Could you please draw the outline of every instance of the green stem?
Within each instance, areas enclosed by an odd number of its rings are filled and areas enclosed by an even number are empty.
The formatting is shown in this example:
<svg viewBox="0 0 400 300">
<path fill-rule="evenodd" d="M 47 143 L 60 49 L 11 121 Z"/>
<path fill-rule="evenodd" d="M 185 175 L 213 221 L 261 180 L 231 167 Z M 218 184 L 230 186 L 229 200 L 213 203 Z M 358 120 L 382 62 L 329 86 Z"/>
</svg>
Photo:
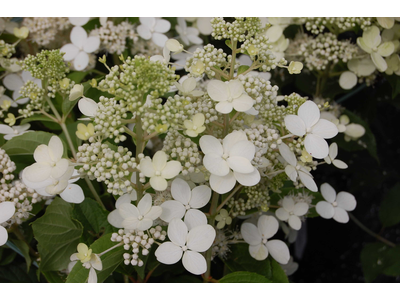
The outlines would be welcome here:
<svg viewBox="0 0 400 300">
<path fill-rule="evenodd" d="M 95 189 L 92 183 L 88 177 L 86 175 L 84 178 L 91 192 L 95 199 L 99 204 L 102 208 L 106 210 L 106 209 Z"/>
<path fill-rule="evenodd" d="M 391 247 L 395 247 L 397 246 L 393 243 L 387 240 L 379 235 L 375 233 L 369 229 L 364 225 L 356 218 L 355 218 L 353 214 L 349 213 L 348 213 L 351 220 L 358 226 L 367 233 L 380 241 Z"/>
<path fill-rule="evenodd" d="M 135 154 L 137 164 L 141 163 L 140 162 L 139 156 L 142 152 L 144 148 L 143 143 L 144 145 L 144 133 L 143 131 L 141 117 L 137 116 L 136 124 L 135 129 L 136 127 L 136 156 Z M 139 172 L 136 173 L 137 198 L 138 202 L 142 197 L 143 195 L 143 186 L 141 182 L 140 181 Z"/>
<path fill-rule="evenodd" d="M 236 59 L 237 42 L 238 41 L 231 41 L 232 47 L 232 57 L 230 71 L 229 79 L 232 79 L 234 76 L 234 70 Z"/>
<path fill-rule="evenodd" d="M 208 223 L 213 227 L 214 227 L 216 212 L 216 208 L 218 204 L 219 194 L 215 192 L 213 192 L 213 195 L 211 201 L 210 213 L 209 211 L 210 216 L 208 219 Z M 211 271 L 211 265 L 212 251 L 212 247 L 210 247 L 207 251 L 205 255 L 206 260 L 207 264 L 207 270 L 205 274 L 204 275 L 204 280 L 205 282 L 209 282 Z"/>
<path fill-rule="evenodd" d="M 66 137 L 67 141 L 67 142 L 75 160 L 76 162 L 77 158 L 77 154 L 75 149 L 70 135 L 65 124 L 66 123 L 61 123 L 60 125 Z"/>
<path fill-rule="evenodd" d="M 222 208 L 227 202 L 227 201 L 235 195 L 237 191 L 239 191 L 242 187 L 243 189 L 243 186 L 239 184 L 235 187 L 235 188 L 224 200 L 221 204 L 217 207 L 216 212 L 219 212 Z"/>
</svg>

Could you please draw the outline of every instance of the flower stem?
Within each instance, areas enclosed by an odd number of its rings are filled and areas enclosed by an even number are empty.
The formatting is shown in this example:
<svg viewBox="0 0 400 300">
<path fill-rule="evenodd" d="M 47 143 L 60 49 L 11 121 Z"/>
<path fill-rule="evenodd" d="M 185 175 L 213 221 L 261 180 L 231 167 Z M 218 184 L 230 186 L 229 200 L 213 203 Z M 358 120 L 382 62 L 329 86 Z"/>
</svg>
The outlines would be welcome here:
<svg viewBox="0 0 400 300">
<path fill-rule="evenodd" d="M 395 247 L 397 246 L 393 243 L 387 240 L 379 235 L 375 233 L 369 229 L 358 220 L 353 214 L 349 213 L 348 213 L 351 220 L 358 226 L 367 233 L 380 241 L 391 247 Z"/>
<path fill-rule="evenodd" d="M 242 187 L 243 189 L 243 186 L 239 184 L 235 187 L 235 188 L 224 200 L 221 204 L 217 207 L 216 212 L 219 212 L 222 208 L 227 202 L 227 201 L 235 195 L 237 191 L 239 191 Z"/>
<path fill-rule="evenodd" d="M 135 125 L 136 131 L 136 156 L 135 154 L 136 159 L 136 163 L 138 164 L 140 163 L 139 154 L 141 154 L 144 148 L 143 143 L 144 145 L 144 134 L 142 126 L 142 121 L 140 116 L 137 116 L 136 119 L 136 127 Z M 137 190 L 136 188 L 137 195 L 137 199 L 138 201 L 142 198 L 143 194 L 143 186 L 140 180 L 139 172 L 137 172 L 136 175 L 136 182 Z"/>
<path fill-rule="evenodd" d="M 86 176 L 84 178 L 91 192 L 95 199 L 104 210 L 106 210 L 106 209 L 95 189 L 90 179 Z"/>
<path fill-rule="evenodd" d="M 209 225 L 213 226 L 214 227 L 215 218 L 216 208 L 218 204 L 219 194 L 213 191 L 213 195 L 211 200 L 211 204 L 208 221 Z M 207 264 L 207 270 L 205 274 L 204 275 L 204 280 L 205 282 L 209 282 L 209 280 L 211 272 L 211 267 L 212 249 L 212 245 L 207 251 L 205 255 L 206 260 Z"/>
</svg>

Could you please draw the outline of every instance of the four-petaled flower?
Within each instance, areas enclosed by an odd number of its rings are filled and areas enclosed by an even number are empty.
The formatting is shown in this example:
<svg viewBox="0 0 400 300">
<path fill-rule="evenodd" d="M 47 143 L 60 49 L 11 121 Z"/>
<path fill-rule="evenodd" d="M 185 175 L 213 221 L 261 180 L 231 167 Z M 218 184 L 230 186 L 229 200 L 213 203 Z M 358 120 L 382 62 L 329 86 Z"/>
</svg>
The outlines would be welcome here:
<svg viewBox="0 0 400 300">
<path fill-rule="evenodd" d="M 69 267 L 70 268 L 74 267 L 72 265 L 73 263 L 79 260 L 85 268 L 90 269 L 89 273 L 88 282 L 89 283 L 97 283 L 97 275 L 95 269 L 101 271 L 102 269 L 102 262 L 99 255 L 97 254 L 92 253 L 92 249 L 89 249 L 86 244 L 82 243 L 79 243 L 77 247 L 78 252 L 71 255 L 70 259 L 72 263 Z"/>
<path fill-rule="evenodd" d="M 140 161 L 140 169 L 141 173 L 150 178 L 150 184 L 155 190 L 159 191 L 163 191 L 167 188 L 168 184 L 166 179 L 170 179 L 175 177 L 181 172 L 182 168 L 180 162 L 176 161 L 171 161 L 167 162 L 167 157 L 164 151 L 157 151 L 153 158 L 146 157 Z"/>
<path fill-rule="evenodd" d="M 232 221 L 232 219 L 229 215 L 228 211 L 224 209 L 221 209 L 219 213 L 215 218 L 216 221 L 218 221 L 216 228 L 221 229 L 226 225 L 230 225 Z"/>
<path fill-rule="evenodd" d="M 243 85 L 239 80 L 234 80 L 227 82 L 223 82 L 219 80 L 213 80 L 208 83 L 207 88 L 207 92 L 212 100 L 219 102 L 215 107 L 217 111 L 223 114 L 228 114 L 234 109 L 239 112 L 244 112 L 248 110 L 253 107 L 254 102 L 252 98 L 245 92 Z"/>
<path fill-rule="evenodd" d="M 13 126 L 11 127 L 7 125 L 1 124 L 0 125 L 0 134 L 5 134 L 4 138 L 5 140 L 9 140 L 16 136 L 18 136 L 24 134 L 30 128 L 30 124 L 29 123 L 18 126 Z"/>
<path fill-rule="evenodd" d="M 204 114 L 200 113 L 199 113 L 195 115 L 194 115 L 192 120 L 184 120 L 184 126 L 186 127 L 185 134 L 191 137 L 196 137 L 206 129 L 205 125 L 204 127 L 205 118 Z"/>
<path fill-rule="evenodd" d="M 292 197 L 287 196 L 282 199 L 282 207 L 276 210 L 275 214 L 277 218 L 283 221 L 287 221 L 290 227 L 296 230 L 300 230 L 302 223 L 300 217 L 304 215 L 308 212 L 309 207 L 307 203 L 303 202 L 297 202 L 296 204 Z"/>
<path fill-rule="evenodd" d="M 205 155 L 203 159 L 204 167 L 211 173 L 210 180 L 210 185 L 213 190 L 221 194 L 227 193 L 234 188 L 236 181 L 245 186 L 255 186 L 260 180 L 260 172 L 251 163 L 255 154 L 255 145 L 248 140 L 245 131 L 234 131 L 226 136 L 223 140 L 222 144 L 218 139 L 213 136 L 207 135 L 200 137 L 200 145 L 201 149 Z"/>
<path fill-rule="evenodd" d="M 160 47 L 164 47 L 166 42 L 169 38 L 163 33 L 167 33 L 171 26 L 170 22 L 166 20 L 158 18 L 150 17 L 140 17 L 139 19 L 141 24 L 137 27 L 137 31 L 140 37 L 146 40 L 152 40 L 156 45 Z"/>
<path fill-rule="evenodd" d="M 299 178 L 303 185 L 310 190 L 315 192 L 318 190 L 317 186 L 314 181 L 312 176 L 306 168 L 301 164 L 297 160 L 295 155 L 289 148 L 286 144 L 282 143 L 278 146 L 281 155 L 285 160 L 289 164 L 285 168 L 285 172 L 290 179 L 295 182 Z"/>
<path fill-rule="evenodd" d="M 287 245 L 283 242 L 279 240 L 267 240 L 275 235 L 279 228 L 279 224 L 277 220 L 272 216 L 263 215 L 259 217 L 256 227 L 254 224 L 246 222 L 242 224 L 241 229 L 241 233 L 243 238 L 249 245 L 249 252 L 251 256 L 257 260 L 263 260 L 267 258 L 269 254 L 280 264 L 287 264 L 290 258 L 290 254 Z"/>
<path fill-rule="evenodd" d="M 320 111 L 317 105 L 312 101 L 307 101 L 300 106 L 297 115 L 289 115 L 285 116 L 284 121 L 287 128 L 292 134 L 302 137 L 302 136 L 306 135 L 304 141 L 304 145 L 306 149 L 313 157 L 322 159 L 328 155 L 329 151 L 328 143 L 324 139 L 331 138 L 337 135 L 338 131 L 337 127 L 331 122 L 324 119 L 320 119 Z"/>
<path fill-rule="evenodd" d="M 199 253 L 206 251 L 211 247 L 216 235 L 215 229 L 210 225 L 203 225 L 195 227 L 188 231 L 187 225 L 181 219 L 173 219 L 169 224 L 167 232 L 171 242 L 165 242 L 159 246 L 155 252 L 155 255 L 158 261 L 164 264 L 174 264 L 182 258 L 182 263 L 186 270 L 193 274 L 198 275 L 205 273 L 207 269 L 207 264 L 204 256 Z"/>
<path fill-rule="evenodd" d="M 320 188 L 322 195 L 326 201 L 319 201 L 316 206 L 316 210 L 318 214 L 322 217 L 326 219 L 333 219 L 340 223 L 348 223 L 349 219 L 348 211 L 353 211 L 356 206 L 356 202 L 355 197 L 351 194 L 347 192 L 342 191 L 337 194 L 333 187 L 327 183 L 323 183 Z"/>
<path fill-rule="evenodd" d="M 60 50 L 60 51 L 65 53 L 64 58 L 65 61 L 73 61 L 73 65 L 76 71 L 80 71 L 84 69 L 88 66 L 89 62 L 89 56 L 88 54 L 92 53 L 98 49 L 100 45 L 100 41 L 99 37 L 93 36 L 88 37 L 87 33 L 83 28 L 79 26 L 75 26 L 71 31 L 70 38 L 72 43 L 64 45 Z"/>
<path fill-rule="evenodd" d="M 115 210 L 109 214 L 108 219 L 109 223 L 115 227 L 119 228 L 140 230 L 143 231 L 149 229 L 153 224 L 154 220 L 160 216 L 162 212 L 162 208 L 158 206 L 152 206 L 152 198 L 150 194 L 145 194 L 138 204 L 137 207 L 131 203 L 130 197 L 126 197 L 124 198 L 116 204 L 116 210 Z"/>
<path fill-rule="evenodd" d="M 162 212 L 160 219 L 166 222 L 170 222 L 175 218 L 182 219 L 184 216 L 184 223 L 188 226 L 189 230 L 197 226 L 207 224 L 207 219 L 204 213 L 199 210 L 201 208 L 205 206 L 209 201 L 211 197 L 211 189 L 205 185 L 195 187 L 191 190 L 189 185 L 184 179 L 176 178 L 171 185 L 171 194 L 174 200 L 168 200 L 161 204 Z"/>
<path fill-rule="evenodd" d="M 338 152 L 338 147 L 336 143 L 332 143 L 329 148 L 329 155 L 326 157 L 324 159 L 327 164 L 331 164 L 331 163 L 336 167 L 340 169 L 344 169 L 348 168 L 348 165 L 342 161 L 337 159 L 336 159 Z"/>
</svg>

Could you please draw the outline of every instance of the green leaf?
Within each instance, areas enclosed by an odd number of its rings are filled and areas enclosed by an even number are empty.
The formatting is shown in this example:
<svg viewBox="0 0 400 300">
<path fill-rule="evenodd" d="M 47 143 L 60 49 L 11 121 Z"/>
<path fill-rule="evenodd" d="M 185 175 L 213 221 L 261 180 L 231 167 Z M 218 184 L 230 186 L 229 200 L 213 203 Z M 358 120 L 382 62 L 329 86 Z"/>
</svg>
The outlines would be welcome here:
<svg viewBox="0 0 400 300">
<path fill-rule="evenodd" d="M 42 276 L 43 274 L 47 281 L 47 282 L 52 283 L 64 283 L 65 281 L 65 275 L 63 276 L 58 272 L 54 271 L 50 271 L 48 272 L 42 272 Z"/>
<path fill-rule="evenodd" d="M 272 270 L 272 282 L 277 283 L 287 283 L 289 282 L 288 278 L 286 274 L 279 263 L 269 256 L 268 259 L 270 261 Z"/>
<path fill-rule="evenodd" d="M 53 134 L 47 132 L 37 131 L 32 132 L 27 132 L 19 136 L 14 137 L 1 147 L 6 151 L 9 156 L 20 155 L 33 155 L 33 154 L 38 145 L 44 144 L 48 145 L 49 142 Z M 65 144 L 63 141 L 64 149 L 64 157 L 66 154 L 67 149 Z"/>
<path fill-rule="evenodd" d="M 249 245 L 244 243 L 239 244 L 234 244 L 231 248 L 231 252 L 228 259 L 224 261 L 229 270 L 233 272 L 240 271 L 244 271 L 253 272 L 263 276 L 269 279 L 273 278 L 272 277 L 272 273 L 271 264 L 269 260 L 259 261 L 250 256 L 249 251 Z"/>
<path fill-rule="evenodd" d="M 6 247 L 1 247 L 0 250 L 0 266 L 4 266 L 9 264 L 13 262 L 17 254 L 17 253 L 10 249 L 4 248 Z"/>
<path fill-rule="evenodd" d="M 246 65 L 242 65 L 238 68 L 238 72 L 237 70 L 238 75 L 242 74 L 243 73 L 249 69 L 250 67 Z"/>
<path fill-rule="evenodd" d="M 5 283 L 38 283 L 35 270 L 31 269 L 29 273 L 26 272 L 26 265 L 24 264 L 13 264 L 8 266 L 2 267 L 0 269 L 0 282 Z"/>
<path fill-rule="evenodd" d="M 38 248 L 41 258 L 41 262 L 39 266 L 41 271 L 54 271 L 66 269 L 70 261 L 70 255 L 75 252 L 80 238 L 82 234 L 82 225 L 76 220 L 72 218 L 73 204 L 68 203 L 58 197 L 56 197 L 46 210 L 45 215 L 33 222 L 32 226 L 35 238 L 38 242 Z"/>
<path fill-rule="evenodd" d="M 371 282 L 375 280 L 378 275 L 383 274 L 390 276 L 400 276 L 400 244 L 395 247 L 390 247 L 382 243 L 372 243 L 366 245 L 363 249 L 360 257 L 366 283 L 367 282 Z"/>
<path fill-rule="evenodd" d="M 389 227 L 395 225 L 400 222 L 400 183 L 397 183 L 393 188 L 389 190 L 385 196 L 380 208 L 379 217 L 384 227 Z"/>
<path fill-rule="evenodd" d="M 75 82 L 75 84 L 79 84 L 89 73 L 90 72 L 75 71 L 68 74 L 67 77 L 68 78 Z"/>
<path fill-rule="evenodd" d="M 78 205 L 75 205 L 73 213 L 74 217 L 79 221 L 80 221 L 84 228 L 84 238 L 86 237 L 87 242 L 93 242 L 94 237 L 102 232 L 106 233 L 104 234 L 115 232 L 114 228 L 108 223 L 107 218 L 109 212 L 105 210 L 94 200 L 89 198 L 85 198 L 83 202 Z"/>
<path fill-rule="evenodd" d="M 9 240 L 19 249 L 20 253 L 21 254 L 22 254 L 25 259 L 27 266 L 27 271 L 28 273 L 32 262 L 32 260 L 29 254 L 29 247 L 27 243 L 23 241 L 14 239 L 11 239 L 13 240 Z"/>
<path fill-rule="evenodd" d="M 230 40 L 225 40 L 225 44 L 231 49 L 232 49 L 232 45 Z"/>
<path fill-rule="evenodd" d="M 52 122 L 56 123 L 55 121 L 48 117 L 44 115 L 38 114 L 36 114 L 32 116 L 27 118 L 22 119 L 21 123 L 20 124 L 22 125 L 30 122 L 39 121 Z"/>
<path fill-rule="evenodd" d="M 250 272 L 240 271 L 238 272 L 230 273 L 219 280 L 220 283 L 270 283 L 273 281 L 271 281 L 265 277 L 256 273 Z"/>
<path fill-rule="evenodd" d="M 105 281 L 108 277 L 118 266 L 123 260 L 123 253 L 127 252 L 122 246 L 119 246 L 106 253 L 101 256 L 102 265 L 103 267 L 101 271 L 96 271 L 98 280 L 98 283 Z M 75 265 L 70 273 L 67 278 L 67 283 L 85 283 L 88 279 L 89 273 L 89 269 L 84 268 L 79 260 Z M 99 239 L 94 242 L 89 248 L 91 248 L 93 253 L 99 254 L 107 250 L 116 245 L 116 243 L 111 241 L 112 232 L 103 236 Z"/>
</svg>

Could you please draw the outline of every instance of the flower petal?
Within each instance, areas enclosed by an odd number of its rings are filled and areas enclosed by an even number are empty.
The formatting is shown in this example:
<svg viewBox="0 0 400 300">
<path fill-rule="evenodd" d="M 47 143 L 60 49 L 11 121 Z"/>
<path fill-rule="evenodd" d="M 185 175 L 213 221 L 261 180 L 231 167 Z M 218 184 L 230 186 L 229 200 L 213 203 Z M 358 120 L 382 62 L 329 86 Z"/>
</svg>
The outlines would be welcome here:
<svg viewBox="0 0 400 300">
<path fill-rule="evenodd" d="M 176 177 L 182 170 L 182 166 L 180 162 L 176 161 L 169 161 L 164 168 L 161 173 L 161 176 L 166 179 L 170 179 Z"/>
<path fill-rule="evenodd" d="M 319 215 L 323 218 L 327 219 L 331 219 L 334 216 L 335 212 L 333 206 L 329 202 L 325 201 L 319 201 L 316 206 L 316 210 Z"/>
<path fill-rule="evenodd" d="M 117 228 L 123 228 L 123 227 L 122 223 L 124 219 L 120 214 L 118 209 L 114 210 L 108 214 L 107 221 L 113 226 Z"/>
<path fill-rule="evenodd" d="M 164 264 L 171 265 L 169 264 L 174 264 L 180 260 L 182 256 L 183 252 L 182 248 L 178 246 L 171 242 L 165 242 L 159 246 L 155 252 L 155 255 L 158 261 Z"/>
<path fill-rule="evenodd" d="M 159 218 L 168 223 L 175 218 L 180 219 L 182 219 L 185 214 L 186 211 L 183 205 L 178 201 L 172 200 L 168 200 L 161 204 L 162 212 L 162 213 Z"/>
<path fill-rule="evenodd" d="M 152 35 L 152 34 L 149 27 L 145 25 L 139 25 L 136 30 L 137 30 L 138 35 L 145 40 L 147 40 L 151 39 Z"/>
<path fill-rule="evenodd" d="M 283 242 L 279 240 L 271 240 L 266 243 L 268 250 L 271 255 L 278 263 L 283 264 L 287 264 L 289 261 L 290 257 L 290 253 L 287 245 Z"/>
<path fill-rule="evenodd" d="M 230 153 L 231 149 L 235 146 L 234 145 L 242 141 L 248 141 L 246 133 L 244 131 L 240 131 L 236 130 L 226 136 L 223 140 L 223 149 L 225 153 Z"/>
<path fill-rule="evenodd" d="M 2 226 L 0 224 L 0 246 L 2 246 L 7 243 L 8 237 L 8 233 L 6 229 Z"/>
<path fill-rule="evenodd" d="M 247 173 L 233 172 L 234 174 L 235 179 L 242 185 L 245 186 L 253 186 L 260 182 L 261 177 L 259 172 L 255 167 L 251 173 Z"/>
<path fill-rule="evenodd" d="M 135 229 L 138 230 L 144 231 L 150 228 L 153 224 L 153 219 L 148 218 L 144 218 L 138 222 Z"/>
<path fill-rule="evenodd" d="M 254 171 L 254 167 L 248 159 L 240 156 L 230 156 L 226 161 L 227 164 L 233 171 L 246 174 L 250 173 Z M 227 175 L 225 174 L 215 174 L 221 176 Z"/>
<path fill-rule="evenodd" d="M 231 148 L 230 148 L 228 153 L 230 157 L 234 156 L 238 156 L 243 157 L 249 160 L 250 161 L 254 158 L 255 152 L 255 147 L 253 143 L 249 141 L 245 140 L 244 140 L 236 142 Z"/>
<path fill-rule="evenodd" d="M 293 134 L 299 136 L 303 136 L 306 132 L 306 127 L 304 122 L 299 116 L 295 115 L 289 115 L 285 116 L 284 120 L 286 128 Z"/>
<path fill-rule="evenodd" d="M 336 192 L 333 188 L 332 186 L 327 183 L 325 183 L 321 185 L 320 189 L 321 193 L 325 200 L 329 202 L 329 203 L 333 203 L 336 199 Z"/>
<path fill-rule="evenodd" d="M 213 136 L 209 135 L 205 135 L 200 138 L 199 142 L 201 149 L 204 154 L 214 153 L 219 155 L 222 156 L 223 154 L 223 148 L 219 140 Z"/>
<path fill-rule="evenodd" d="M 346 71 L 342 73 L 339 79 L 339 84 L 343 89 L 347 90 L 351 89 L 357 84 L 358 80 L 357 76 L 352 72 L 350 71 Z"/>
<path fill-rule="evenodd" d="M 129 218 L 137 218 L 140 214 L 139 209 L 138 211 L 137 207 L 132 204 L 126 203 L 124 203 L 119 206 L 118 210 L 122 218 L 126 219 Z"/>
<path fill-rule="evenodd" d="M 222 159 L 221 155 L 220 155 L 213 153 L 209 153 L 204 156 L 203 161 L 204 167 L 212 174 L 219 176 L 226 176 L 230 171 L 229 165 L 227 161 L 223 159 Z"/>
<path fill-rule="evenodd" d="M 207 218 L 205 214 L 199 210 L 195 209 L 189 209 L 186 213 L 184 220 L 184 221 L 187 226 L 189 230 L 189 231 L 195 227 L 203 225 L 207 225 Z"/>
<path fill-rule="evenodd" d="M 301 226 L 301 221 L 299 217 L 295 215 L 291 215 L 288 220 L 288 222 L 291 228 L 295 230 L 300 230 Z"/>
<path fill-rule="evenodd" d="M 187 205 L 191 199 L 192 194 L 191 191 L 189 184 L 184 180 L 180 178 L 176 178 L 172 183 L 171 188 L 171 194 L 173 198 L 174 199 L 178 201 L 184 205 Z"/>
<path fill-rule="evenodd" d="M 81 113 L 85 115 L 85 116 L 94 117 L 98 107 L 98 104 L 93 100 L 89 98 L 84 97 L 80 99 L 78 103 L 79 111 L 80 109 Z"/>
<path fill-rule="evenodd" d="M 160 47 L 164 47 L 166 42 L 167 42 L 168 38 L 167 36 L 161 33 L 155 32 L 152 35 L 152 40 L 156 45 Z"/>
<path fill-rule="evenodd" d="M 242 224 L 241 229 L 241 233 L 244 240 L 250 245 L 259 245 L 261 242 L 262 238 L 259 230 L 255 225 L 251 223 L 246 222 Z"/>
<path fill-rule="evenodd" d="M 73 62 L 74 68 L 78 71 L 84 70 L 88 65 L 89 63 L 89 57 L 87 53 L 83 51 L 82 51 L 78 53 L 78 54 L 75 58 Z"/>
<path fill-rule="evenodd" d="M 49 164 L 43 163 L 34 163 L 34 164 L 24 169 L 23 176 L 24 177 L 29 181 L 35 183 L 44 181 L 49 178 L 52 170 L 52 168 Z"/>
<path fill-rule="evenodd" d="M 233 107 L 231 103 L 227 101 L 221 101 L 223 102 L 219 102 L 216 106 L 215 109 L 219 112 L 223 114 L 227 114 L 231 112 L 233 109 Z"/>
<path fill-rule="evenodd" d="M 370 48 L 374 48 L 378 46 L 381 42 L 380 30 L 379 29 L 377 26 L 371 26 L 363 32 L 362 38 L 365 44 Z"/>
<path fill-rule="evenodd" d="M 72 44 L 73 44 L 81 50 L 83 49 L 83 46 L 87 39 L 87 34 L 84 28 L 79 26 L 75 26 L 72 30 L 70 36 L 70 37 Z"/>
<path fill-rule="evenodd" d="M 334 210 L 334 214 L 333 219 L 338 222 L 341 223 L 347 223 L 349 220 L 349 216 L 347 212 L 342 208 L 339 207 L 335 207 Z"/>
<path fill-rule="evenodd" d="M 142 198 L 137 205 L 137 209 L 139 210 L 140 214 L 140 215 L 144 215 L 148 213 L 150 210 L 152 206 L 152 198 L 150 194 L 145 194 Z"/>
<path fill-rule="evenodd" d="M 67 44 L 63 46 L 62 46 L 60 50 L 60 52 L 61 52 L 65 53 L 63 57 L 64 60 L 66 61 L 70 61 L 72 60 L 77 56 L 80 51 L 78 47 L 73 44 Z"/>
<path fill-rule="evenodd" d="M 302 104 L 298 110 L 298 115 L 303 121 L 305 125 L 305 128 L 310 128 L 316 124 L 320 118 L 320 111 L 316 103 L 312 101 L 309 100 Z"/>
<path fill-rule="evenodd" d="M 99 37 L 95 36 L 90 36 L 86 41 L 84 44 L 83 49 L 86 53 L 92 53 L 99 49 L 100 44 L 100 40 Z"/>
<path fill-rule="evenodd" d="M 182 263 L 186 270 L 193 274 L 197 275 L 201 275 L 207 271 L 207 264 L 205 259 L 203 255 L 202 255 L 197 252 L 188 250 L 183 255 L 182 259 Z"/>
<path fill-rule="evenodd" d="M 147 157 L 147 158 L 142 159 L 140 162 L 140 172 L 144 174 L 147 177 L 151 177 L 155 176 L 155 172 L 153 164 L 150 158 Z"/>
<path fill-rule="evenodd" d="M 295 204 L 294 209 L 293 211 L 296 216 L 302 216 L 306 214 L 308 212 L 309 206 L 308 204 L 304 202 L 300 202 Z"/>
<path fill-rule="evenodd" d="M 187 236 L 187 245 L 188 249 L 193 250 L 199 252 L 203 252 L 208 250 L 211 246 L 214 241 L 216 234 L 215 230 L 211 225 L 205 224 L 206 225 L 202 225 L 192 228 L 189 232 Z"/>
<path fill-rule="evenodd" d="M 292 166 L 295 167 L 297 164 L 297 160 L 295 155 L 285 143 L 281 143 L 278 147 L 281 155 L 285 160 L 287 162 Z"/>
<path fill-rule="evenodd" d="M 307 134 L 306 139 L 305 137 L 304 144 L 305 148 L 310 154 L 312 156 L 319 159 L 323 159 L 324 157 L 328 156 L 329 152 L 329 149 L 328 144 L 325 140 L 325 139 L 318 135 L 314 134 Z"/>
<path fill-rule="evenodd" d="M 320 136 L 326 139 L 329 138 L 331 138 L 337 135 L 338 134 L 338 130 L 337 126 L 333 123 L 325 119 L 321 119 L 313 126 L 312 130 L 312 134 L 315 134 Z"/>
<path fill-rule="evenodd" d="M 289 178 L 289 179 L 293 181 L 293 182 L 297 180 L 298 174 L 298 172 L 295 167 L 291 165 L 287 165 L 285 168 L 285 172 Z"/>
<path fill-rule="evenodd" d="M 342 161 L 340 160 L 335 159 L 335 160 L 332 161 L 332 164 L 336 167 L 340 169 L 347 169 L 348 167 L 348 165 Z"/>
<path fill-rule="evenodd" d="M 336 198 L 336 201 L 339 207 L 347 211 L 353 211 L 356 207 L 356 201 L 355 197 L 351 194 L 347 192 L 341 191 L 343 192 L 339 192 Z"/>
<path fill-rule="evenodd" d="M 171 27 L 171 25 L 169 21 L 162 19 L 157 19 L 154 26 L 153 30 L 160 33 L 164 33 L 168 32 Z"/>
<path fill-rule="evenodd" d="M 66 159 L 60 159 L 56 164 L 51 170 L 51 176 L 55 179 L 57 179 L 61 177 L 65 174 L 69 167 L 69 161 Z"/>
<path fill-rule="evenodd" d="M 75 184 L 69 184 L 63 192 L 59 194 L 61 198 L 67 202 L 71 203 L 75 203 L 78 204 L 83 202 L 85 198 L 82 188 L 79 185 Z"/>
<path fill-rule="evenodd" d="M 228 100 L 229 94 L 229 89 L 227 84 L 219 80 L 212 80 L 208 83 L 207 88 L 207 92 L 212 100 L 219 102 L 225 102 Z"/>
<path fill-rule="evenodd" d="M 289 219 L 289 214 L 284 208 L 280 208 L 276 210 L 275 213 L 276 216 L 279 220 L 286 221 Z"/>
<path fill-rule="evenodd" d="M 86 24 L 89 20 L 91 18 L 87 17 L 69 17 L 69 20 L 72 25 L 77 26 L 82 26 Z"/>
<path fill-rule="evenodd" d="M 304 186 L 310 190 L 310 191 L 317 192 L 318 190 L 318 188 L 316 184 L 311 175 L 302 171 L 299 171 L 298 173 L 300 180 Z"/>
<path fill-rule="evenodd" d="M 283 198 L 282 203 L 282 207 L 288 212 L 292 212 L 294 211 L 295 203 L 293 199 L 291 197 L 287 196 Z"/>
<path fill-rule="evenodd" d="M 386 71 L 387 67 L 387 64 L 385 60 L 381 55 L 375 52 L 371 53 L 371 58 L 373 62 L 379 71 L 382 72 Z"/>
<path fill-rule="evenodd" d="M 6 76 L 5 76 L 3 80 L 3 83 L 5 87 L 9 90 L 14 91 L 19 91 L 24 84 L 21 77 L 16 74 L 10 74 Z"/>
<path fill-rule="evenodd" d="M 275 217 L 271 216 L 263 215 L 258 219 L 257 225 L 260 232 L 263 238 L 269 239 L 270 238 L 276 234 L 279 228 L 279 224 Z"/>
<path fill-rule="evenodd" d="M 249 245 L 249 252 L 252 257 L 259 261 L 263 260 L 267 258 L 269 253 L 267 247 L 263 244 L 260 243 L 256 245 Z"/>
<path fill-rule="evenodd" d="M 210 180 L 209 180 L 211 188 L 215 191 L 220 194 L 224 194 L 232 190 L 234 187 L 236 183 L 236 179 L 233 174 L 234 173 L 230 171 L 227 175 L 223 176 L 219 176 L 212 174 L 210 176 Z"/>
<path fill-rule="evenodd" d="M 190 207 L 196 209 L 204 207 L 210 201 L 212 192 L 210 188 L 205 185 L 201 185 L 203 186 L 198 186 L 194 188 L 191 192 L 191 198 L 189 202 Z"/>
<path fill-rule="evenodd" d="M 235 99 L 240 97 L 244 92 L 244 88 L 242 83 L 238 80 L 232 80 L 227 83 L 230 94 L 231 97 Z"/>
<path fill-rule="evenodd" d="M 14 215 L 15 211 L 15 204 L 12 202 L 1 202 L 0 205 L 0 224 L 5 222 L 11 218 Z"/>
<path fill-rule="evenodd" d="M 394 51 L 395 50 L 395 46 L 394 46 L 393 42 L 385 42 L 380 45 L 377 50 L 378 54 L 384 57 L 390 56 Z"/>
<path fill-rule="evenodd" d="M 178 219 L 173 219 L 169 224 L 167 231 L 168 236 L 171 241 L 175 244 L 181 246 L 185 246 L 187 241 L 188 230 L 187 226 L 182 220 Z"/>
<path fill-rule="evenodd" d="M 52 136 L 49 142 L 48 147 L 50 158 L 55 162 L 59 161 L 61 158 L 63 154 L 64 149 L 63 146 L 61 139 L 57 136 Z"/>
<path fill-rule="evenodd" d="M 167 189 L 168 185 L 167 181 L 162 177 L 160 176 L 154 176 L 150 178 L 150 185 L 157 191 L 163 191 Z"/>
</svg>

